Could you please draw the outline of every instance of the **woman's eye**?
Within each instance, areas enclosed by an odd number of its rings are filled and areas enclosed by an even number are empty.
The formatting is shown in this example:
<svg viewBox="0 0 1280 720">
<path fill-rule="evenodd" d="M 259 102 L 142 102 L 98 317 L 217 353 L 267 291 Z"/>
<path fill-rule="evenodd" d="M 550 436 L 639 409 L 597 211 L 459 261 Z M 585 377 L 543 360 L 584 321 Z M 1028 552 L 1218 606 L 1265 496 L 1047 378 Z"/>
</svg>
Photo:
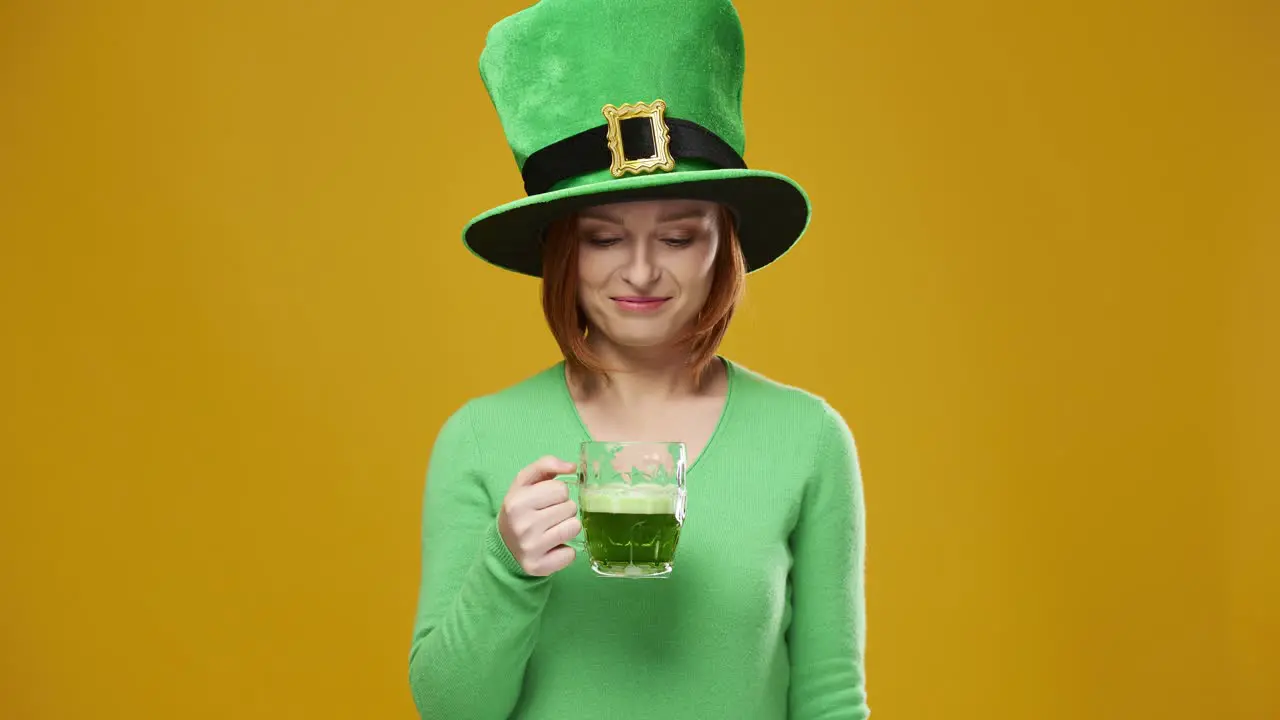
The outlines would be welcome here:
<svg viewBox="0 0 1280 720">
<path fill-rule="evenodd" d="M 613 237 L 591 237 L 588 242 L 592 245 L 598 247 L 608 247 L 621 241 L 621 238 Z"/>
<path fill-rule="evenodd" d="M 664 238 L 663 242 L 672 247 L 683 247 L 687 246 L 692 242 L 692 238 L 686 237 L 671 237 L 669 238 Z"/>
</svg>

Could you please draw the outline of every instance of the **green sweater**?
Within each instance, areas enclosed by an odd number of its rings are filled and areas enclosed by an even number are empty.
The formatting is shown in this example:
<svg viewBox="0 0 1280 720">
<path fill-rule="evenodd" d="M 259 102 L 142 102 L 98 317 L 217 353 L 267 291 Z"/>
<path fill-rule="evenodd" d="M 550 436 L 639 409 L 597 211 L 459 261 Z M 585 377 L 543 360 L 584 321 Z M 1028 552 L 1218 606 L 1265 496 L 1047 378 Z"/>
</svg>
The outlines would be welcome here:
<svg viewBox="0 0 1280 720">
<path fill-rule="evenodd" d="M 726 360 L 729 391 L 722 417 L 708 445 L 687 471 L 688 512 L 671 578 L 656 580 L 596 578 L 581 554 L 567 569 L 545 578 L 527 576 L 504 545 L 495 525 L 499 507 L 517 471 L 547 453 L 576 463 L 579 443 L 589 438 L 568 393 L 562 362 L 500 392 L 467 402 L 445 422 L 435 442 L 427 472 L 423 524 L 421 585 L 409 664 L 410 687 L 421 717 L 448 720 L 547 719 L 696 720 L 854 720 L 868 717 L 864 679 L 864 513 L 862 487 L 853 437 L 841 416 L 819 397 L 775 382 Z"/>
</svg>

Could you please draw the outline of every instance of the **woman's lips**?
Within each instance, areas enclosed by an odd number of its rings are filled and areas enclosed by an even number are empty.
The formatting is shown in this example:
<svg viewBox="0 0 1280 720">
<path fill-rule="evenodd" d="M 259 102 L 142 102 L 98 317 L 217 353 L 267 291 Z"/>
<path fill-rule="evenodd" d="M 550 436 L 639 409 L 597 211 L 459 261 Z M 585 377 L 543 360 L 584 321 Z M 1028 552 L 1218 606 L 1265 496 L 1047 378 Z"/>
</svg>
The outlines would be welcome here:
<svg viewBox="0 0 1280 720">
<path fill-rule="evenodd" d="M 661 297 L 613 297 L 612 299 L 623 311 L 640 313 L 649 312 L 654 312 L 661 308 L 670 298 Z"/>
</svg>

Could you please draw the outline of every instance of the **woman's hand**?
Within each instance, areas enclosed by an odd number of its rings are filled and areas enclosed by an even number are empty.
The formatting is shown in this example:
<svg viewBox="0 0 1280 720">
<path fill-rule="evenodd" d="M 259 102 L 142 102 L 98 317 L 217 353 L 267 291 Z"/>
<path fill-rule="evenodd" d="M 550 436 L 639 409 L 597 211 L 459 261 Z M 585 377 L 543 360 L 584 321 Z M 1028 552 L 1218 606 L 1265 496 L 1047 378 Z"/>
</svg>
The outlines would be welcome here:
<svg viewBox="0 0 1280 720">
<path fill-rule="evenodd" d="M 572 473 L 577 466 L 551 456 L 545 456 L 522 469 L 516 476 L 504 499 L 498 517 L 499 532 L 507 547 L 526 573 L 533 576 L 548 576 L 568 566 L 576 558 L 576 551 L 565 544 L 580 532 L 581 524 L 577 516 L 577 505 L 570 500 L 568 486 L 554 476 Z"/>
</svg>

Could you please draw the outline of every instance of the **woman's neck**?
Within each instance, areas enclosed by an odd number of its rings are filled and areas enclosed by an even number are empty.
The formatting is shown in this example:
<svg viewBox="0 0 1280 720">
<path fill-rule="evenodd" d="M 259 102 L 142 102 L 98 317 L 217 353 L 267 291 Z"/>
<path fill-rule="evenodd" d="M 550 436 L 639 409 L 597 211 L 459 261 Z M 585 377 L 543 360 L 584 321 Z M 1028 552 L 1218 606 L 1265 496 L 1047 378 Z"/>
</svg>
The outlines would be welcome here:
<svg viewBox="0 0 1280 720">
<path fill-rule="evenodd" d="M 687 351 L 677 347 L 648 348 L 640 350 L 628 348 L 624 351 L 611 343 L 597 342 L 590 347 L 608 370 L 607 377 L 601 378 L 569 377 L 576 398 L 626 408 L 638 408 L 713 392 L 722 371 L 717 362 L 699 379 L 694 378 L 687 363 Z"/>
</svg>

